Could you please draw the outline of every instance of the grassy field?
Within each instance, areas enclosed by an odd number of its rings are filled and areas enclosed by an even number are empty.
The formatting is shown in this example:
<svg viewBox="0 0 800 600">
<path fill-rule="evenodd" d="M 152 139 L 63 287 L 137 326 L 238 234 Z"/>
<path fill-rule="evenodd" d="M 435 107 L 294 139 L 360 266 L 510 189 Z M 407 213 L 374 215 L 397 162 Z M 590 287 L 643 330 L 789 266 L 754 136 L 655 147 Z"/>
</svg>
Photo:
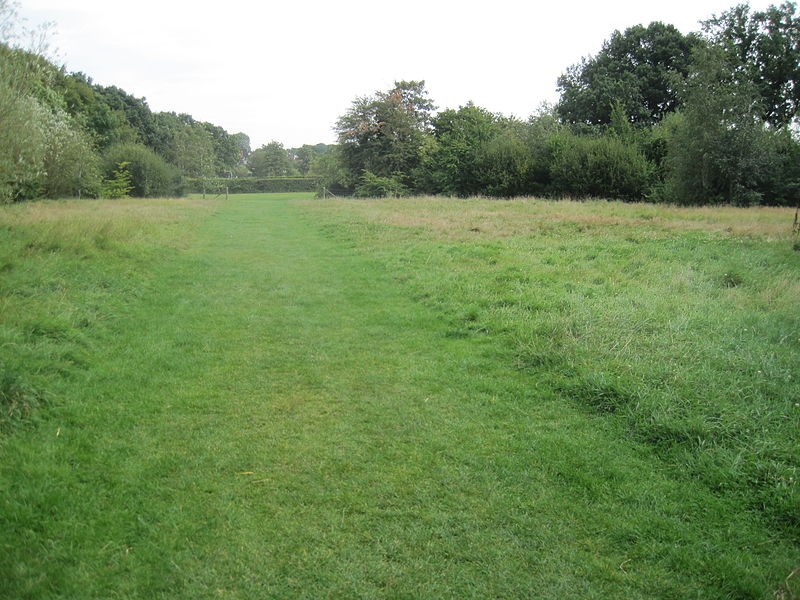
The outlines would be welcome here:
<svg viewBox="0 0 800 600">
<path fill-rule="evenodd" d="M 137 200 L 34 203 L 0 208 L 0 598 L 766 598 L 798 599 L 800 558 L 800 252 L 793 249 L 790 211 L 767 209 L 685 209 L 635 204 L 431 199 L 326 201 L 278 194 L 232 196 L 230 200 Z"/>
</svg>

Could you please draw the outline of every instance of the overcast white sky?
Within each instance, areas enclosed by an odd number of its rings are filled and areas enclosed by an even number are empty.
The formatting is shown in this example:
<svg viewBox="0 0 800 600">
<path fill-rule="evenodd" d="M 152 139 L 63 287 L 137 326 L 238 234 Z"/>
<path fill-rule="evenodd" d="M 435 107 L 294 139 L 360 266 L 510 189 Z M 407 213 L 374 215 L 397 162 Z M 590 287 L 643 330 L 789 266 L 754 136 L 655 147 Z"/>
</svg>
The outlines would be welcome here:
<svg viewBox="0 0 800 600">
<path fill-rule="evenodd" d="M 738 0 L 658 1 L 628 0 L 604 2 L 579 0 L 546 2 L 499 0 L 476 2 L 465 0 L 408 0 L 385 2 L 378 0 L 228 1 L 183 0 L 21 0 L 20 11 L 30 26 L 46 21 L 56 22 L 51 42 L 69 71 L 82 71 L 102 85 L 115 85 L 138 97 L 146 97 L 152 110 L 183 112 L 221 126 L 231 133 L 242 131 L 250 136 L 253 149 L 274 139 L 288 147 L 334 141 L 333 124 L 355 98 L 389 88 L 396 79 L 422 79 L 438 108 L 456 108 L 470 100 L 492 111 L 527 117 L 544 101 L 556 101 L 556 77 L 583 56 L 596 53 L 613 30 L 658 20 L 676 25 L 683 33 L 699 30 L 698 22 L 733 6 Z M 775 2 L 750 2 L 755 9 Z"/>
</svg>

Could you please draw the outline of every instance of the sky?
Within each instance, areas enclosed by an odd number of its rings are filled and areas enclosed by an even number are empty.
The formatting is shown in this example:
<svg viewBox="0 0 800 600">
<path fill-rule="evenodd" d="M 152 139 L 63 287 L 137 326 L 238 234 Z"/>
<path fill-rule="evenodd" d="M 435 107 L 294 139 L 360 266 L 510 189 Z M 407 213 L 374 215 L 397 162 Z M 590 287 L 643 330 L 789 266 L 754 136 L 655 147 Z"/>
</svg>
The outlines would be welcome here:
<svg viewBox="0 0 800 600">
<path fill-rule="evenodd" d="M 431 99 L 438 108 L 456 108 L 471 101 L 494 112 L 526 118 L 544 102 L 557 101 L 556 80 L 567 67 L 598 51 L 614 30 L 655 21 L 669 22 L 685 33 L 699 30 L 699 21 L 729 9 L 738 0 L 614 1 L 527 2 L 518 0 L 409 0 L 385 2 L 378 0 L 295 1 L 233 0 L 212 3 L 205 0 L 21 0 L 18 9 L 30 28 L 47 21 L 55 24 L 50 39 L 57 63 L 65 65 L 68 71 L 82 71 L 100 85 L 114 85 L 137 97 L 145 97 L 152 110 L 183 113 L 250 136 L 253 149 L 276 139 L 288 148 L 308 144 L 336 142 L 333 127 L 338 116 L 345 113 L 355 98 L 391 88 L 395 80 L 424 80 Z M 776 2 L 750 2 L 755 10 Z"/>
</svg>

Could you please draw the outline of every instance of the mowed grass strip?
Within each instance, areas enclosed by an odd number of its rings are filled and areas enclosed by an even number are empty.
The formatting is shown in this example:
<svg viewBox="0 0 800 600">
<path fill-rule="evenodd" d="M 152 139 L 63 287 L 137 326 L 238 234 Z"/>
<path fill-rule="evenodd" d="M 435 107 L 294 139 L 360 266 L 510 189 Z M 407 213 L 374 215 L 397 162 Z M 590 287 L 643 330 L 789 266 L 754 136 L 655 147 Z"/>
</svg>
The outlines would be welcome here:
<svg viewBox="0 0 800 600">
<path fill-rule="evenodd" d="M 670 348 L 651 354 L 661 331 L 657 300 L 670 304 L 663 287 L 638 292 L 661 279 L 623 253 L 614 256 L 615 230 L 598 226 L 592 239 L 558 229 L 541 239 L 498 234 L 482 240 L 481 221 L 458 230 L 466 205 L 442 200 L 438 207 L 448 232 L 375 218 L 410 218 L 423 201 L 383 202 L 298 201 L 296 196 L 242 195 L 225 202 L 130 201 L 133 223 L 84 251 L 73 248 L 114 203 L 35 204 L 2 213 L 4 254 L 2 356 L 16 399 L 29 398 L 30 411 L 10 416 L 0 447 L 0 596 L 27 598 L 185 597 L 700 598 L 793 597 L 791 573 L 798 565 L 797 539 L 780 506 L 754 502 L 763 486 L 712 487 L 697 466 L 682 469 L 680 461 L 702 455 L 682 442 L 665 448 L 649 442 L 637 420 L 657 370 L 672 352 L 688 366 L 686 388 L 731 362 L 711 344 L 703 361 L 682 347 L 694 326 L 718 345 L 720 316 L 678 322 Z M 785 253 L 786 267 L 761 267 L 774 288 L 747 296 L 755 323 L 793 326 L 787 300 L 797 280 L 793 255 Z M 708 240 L 645 228 L 647 256 L 672 270 Z M 718 264 L 710 262 L 688 306 L 707 294 L 743 293 L 752 282 L 712 286 Z M 66 210 L 60 219 L 83 233 L 47 229 L 52 243 L 35 243 L 48 219 L 25 214 Z M 600 262 L 572 271 L 574 238 L 583 252 L 595 245 Z M 765 419 L 762 438 L 781 449 L 794 429 L 775 431 Z M 771 259 L 778 246 L 760 239 L 744 240 L 756 254 Z M 776 369 L 793 369 L 797 353 L 791 347 L 772 357 Z M 703 404 L 690 396 L 675 419 L 698 410 L 697 423 L 707 423 Z M 754 337 L 734 338 L 751 356 L 763 351 Z M 735 374 L 734 384 L 747 380 L 759 402 L 764 394 L 751 374 Z M 786 403 L 797 388 L 785 378 L 777 390 Z M 577 301 L 591 284 L 599 301 Z M 785 412 L 788 427 L 796 426 L 796 413 Z M 733 442 L 714 443 L 728 453 Z M 624 309 L 634 295 L 642 304 Z"/>
</svg>

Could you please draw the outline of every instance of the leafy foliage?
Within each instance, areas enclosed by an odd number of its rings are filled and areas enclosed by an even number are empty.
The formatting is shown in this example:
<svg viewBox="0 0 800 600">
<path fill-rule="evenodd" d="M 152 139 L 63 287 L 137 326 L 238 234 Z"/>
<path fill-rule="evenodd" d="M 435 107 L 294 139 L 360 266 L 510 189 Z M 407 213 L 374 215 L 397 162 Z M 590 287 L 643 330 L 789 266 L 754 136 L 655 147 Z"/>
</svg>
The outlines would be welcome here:
<svg viewBox="0 0 800 600">
<path fill-rule="evenodd" d="M 333 147 L 329 152 L 317 156 L 312 160 L 307 176 L 317 178 L 319 183 L 317 191 L 321 195 L 333 194 L 338 195 L 346 194 L 349 190 L 351 178 L 342 160 L 341 151 L 339 147 Z"/>
<path fill-rule="evenodd" d="M 753 86 L 760 104 L 760 116 L 768 123 L 777 127 L 785 127 L 795 120 L 800 109 L 800 20 L 795 2 L 786 2 L 778 6 L 772 5 L 764 11 L 751 12 L 748 4 L 740 4 L 727 11 L 704 22 L 704 29 L 713 43 L 723 49 L 732 61 L 736 61 L 736 75 L 738 79 Z"/>
<path fill-rule="evenodd" d="M 362 176 L 355 190 L 355 195 L 361 197 L 400 197 L 409 195 L 410 191 L 408 187 L 402 183 L 403 175 L 400 173 L 390 177 L 383 177 L 375 175 L 369 171 L 365 171 Z"/>
<path fill-rule="evenodd" d="M 498 117 L 486 110 L 470 103 L 456 110 L 448 109 L 438 114 L 432 121 L 435 145 L 428 153 L 425 160 L 425 167 L 429 174 L 432 191 L 459 196 L 477 195 L 484 192 L 486 181 L 479 168 L 487 144 L 496 134 Z"/>
<path fill-rule="evenodd" d="M 338 119 L 335 126 L 341 150 L 341 157 L 353 183 L 366 171 L 381 177 L 394 177 L 399 172 L 406 183 L 420 162 L 422 145 L 429 130 L 433 104 L 427 97 L 424 81 L 398 81 L 393 88 L 385 92 L 377 92 L 372 96 L 357 98 L 346 113 Z"/>
<path fill-rule="evenodd" d="M 634 145 L 619 137 L 611 136 L 589 137 L 565 132 L 552 138 L 552 159 L 550 170 L 553 191 L 557 194 L 581 198 L 588 197 L 629 200 L 640 200 L 647 194 L 651 184 L 652 166 L 639 149 Z"/>
<path fill-rule="evenodd" d="M 74 196 L 97 196 L 101 179 L 99 158 L 95 151 L 89 134 L 83 129 L 74 125 L 67 113 L 59 112 L 51 115 L 48 120 L 47 135 L 48 142 L 43 161 L 44 176 L 42 184 L 47 196 L 51 198 Z"/>
<path fill-rule="evenodd" d="M 315 192 L 319 186 L 320 180 L 315 177 L 269 177 L 265 178 L 247 177 L 240 177 L 236 178 L 184 178 L 182 182 L 186 193 L 200 193 L 204 191 L 217 194 L 224 193 L 226 189 L 230 193 L 282 193 Z"/>
<path fill-rule="evenodd" d="M 683 113 L 676 118 L 668 144 L 665 198 L 683 204 L 728 203 L 743 205 L 766 203 L 781 204 L 792 201 L 788 179 L 791 175 L 789 157 L 796 154 L 797 143 L 786 133 L 782 134 L 769 128 L 758 114 L 758 92 L 755 86 L 736 77 L 730 55 L 718 48 L 711 48 L 698 54 L 695 73 L 690 80 L 685 93 L 686 105 Z"/>
<path fill-rule="evenodd" d="M 243 134 L 231 135 L 219 126 L 194 120 L 190 115 L 170 113 L 152 113 L 145 98 L 138 98 L 115 86 L 99 86 L 83 73 L 68 74 L 46 58 L 46 32 L 31 32 L 25 29 L 12 3 L 0 0 L 0 152 L 0 203 L 44 196 L 53 197 L 96 195 L 100 192 L 101 166 L 105 177 L 112 177 L 118 162 L 129 162 L 135 195 L 164 195 L 178 192 L 176 179 L 179 174 L 204 177 L 231 173 L 249 152 L 249 139 Z M 22 45 L 25 39 L 39 40 L 35 45 Z"/>
<path fill-rule="evenodd" d="M 104 181 L 102 188 L 102 196 L 106 198 L 117 199 L 128 198 L 133 187 L 131 174 L 129 170 L 129 162 L 123 161 L 116 165 L 111 178 Z"/>
<path fill-rule="evenodd" d="M 303 176 L 307 175 L 315 159 L 328 153 L 334 148 L 334 146 L 322 143 L 313 145 L 305 144 L 298 148 L 291 148 L 287 151 L 289 156 L 299 173 Z"/>
<path fill-rule="evenodd" d="M 705 36 L 681 33 L 672 25 L 656 22 L 613 32 L 597 54 L 568 69 L 558 80 L 561 101 L 525 120 L 502 115 L 471 103 L 437 113 L 422 81 L 396 81 L 392 89 L 357 98 L 335 124 L 338 145 L 308 144 L 286 150 L 277 140 L 251 151 L 249 137 L 178 112 L 152 113 L 146 101 L 115 86 L 99 86 L 83 73 L 67 73 L 46 58 L 45 44 L 22 46 L 19 41 L 32 36 L 20 26 L 11 3 L 0 0 L 0 202 L 46 197 L 98 195 L 102 178 L 110 179 L 119 162 L 129 162 L 133 194 L 150 196 L 181 193 L 180 177 L 207 182 L 218 177 L 233 178 L 310 177 L 322 193 L 396 196 L 416 192 L 464 196 L 569 195 L 699 204 L 708 202 L 790 204 L 800 195 L 800 142 L 796 125 L 800 94 L 800 26 L 793 1 L 754 12 L 742 4 L 704 23 Z"/>
<path fill-rule="evenodd" d="M 562 96 L 558 106 L 559 115 L 567 122 L 597 125 L 610 123 L 612 107 L 616 101 L 620 103 L 631 122 L 647 125 L 656 123 L 679 106 L 678 90 L 680 83 L 690 72 L 692 51 L 702 43 L 696 35 L 684 35 L 673 26 L 654 21 L 647 27 L 639 25 L 626 29 L 624 33 L 614 32 L 597 55 L 569 68 L 557 81 Z"/>
<path fill-rule="evenodd" d="M 272 177 L 282 177 L 293 176 L 297 174 L 296 170 L 288 153 L 281 143 L 273 141 L 268 144 L 264 145 L 250 154 L 247 160 L 247 165 L 254 176 L 259 178 Z"/>
<path fill-rule="evenodd" d="M 116 165 L 124 163 L 130 176 L 130 193 L 137 197 L 166 197 L 174 195 L 178 192 L 179 178 L 178 170 L 144 145 L 138 144 L 119 144 L 108 149 L 104 155 L 105 169 L 106 174 L 116 173 Z"/>
</svg>

